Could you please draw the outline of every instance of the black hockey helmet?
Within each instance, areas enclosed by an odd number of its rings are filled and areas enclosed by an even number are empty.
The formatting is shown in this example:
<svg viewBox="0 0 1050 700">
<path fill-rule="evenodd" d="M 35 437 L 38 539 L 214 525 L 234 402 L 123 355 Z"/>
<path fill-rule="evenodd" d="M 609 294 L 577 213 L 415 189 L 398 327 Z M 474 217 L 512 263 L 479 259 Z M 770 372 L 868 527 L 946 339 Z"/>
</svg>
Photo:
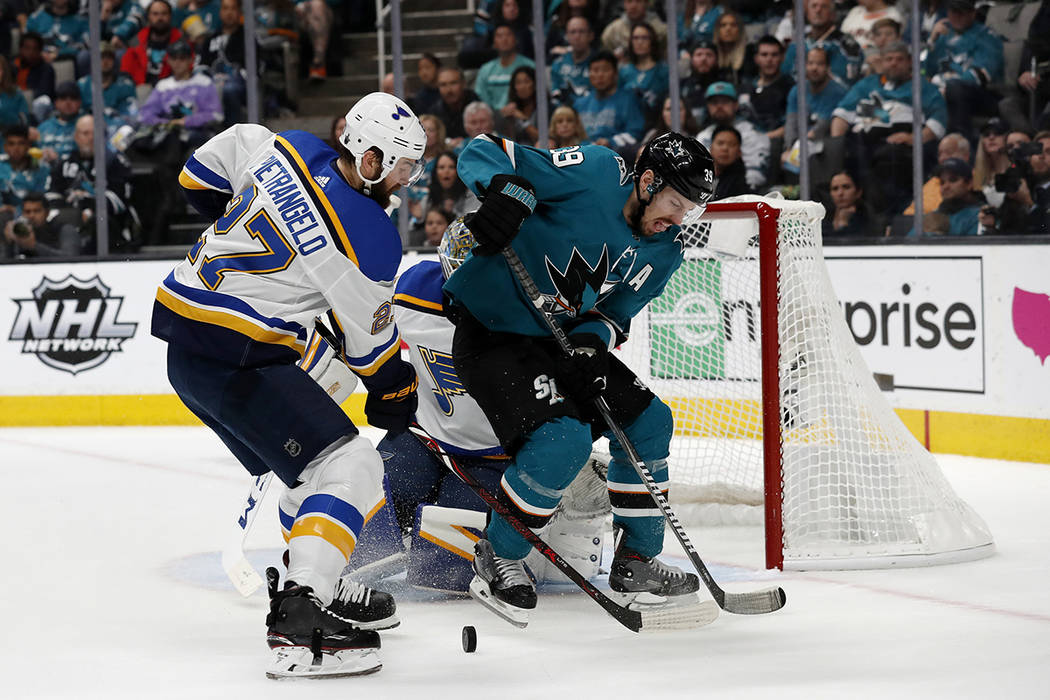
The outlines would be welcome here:
<svg viewBox="0 0 1050 700">
<path fill-rule="evenodd" d="M 668 185 L 694 203 L 703 208 L 712 196 L 714 185 L 714 164 L 710 151 L 698 141 L 675 132 L 668 132 L 652 139 L 643 149 L 636 161 L 634 172 L 635 183 L 646 170 L 652 170 L 656 177 L 650 194 L 655 194 Z"/>
</svg>

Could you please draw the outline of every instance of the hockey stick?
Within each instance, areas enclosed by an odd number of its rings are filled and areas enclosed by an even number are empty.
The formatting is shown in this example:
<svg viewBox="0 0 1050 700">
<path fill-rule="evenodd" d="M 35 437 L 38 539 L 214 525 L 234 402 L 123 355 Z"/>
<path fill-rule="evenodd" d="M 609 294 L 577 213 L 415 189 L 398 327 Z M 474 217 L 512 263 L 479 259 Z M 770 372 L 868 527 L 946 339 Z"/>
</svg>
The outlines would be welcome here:
<svg viewBox="0 0 1050 700">
<path fill-rule="evenodd" d="M 263 475 L 255 477 L 247 498 L 243 501 L 235 527 L 231 528 L 226 545 L 221 554 L 222 566 L 236 590 L 243 596 L 250 596 L 263 584 L 263 580 L 247 559 L 245 555 L 244 546 L 259 510 L 259 506 L 269 487 L 273 474 L 269 472 Z"/>
<path fill-rule="evenodd" d="M 427 433 L 416 423 L 409 425 L 409 432 L 420 440 L 427 449 L 484 501 L 489 508 L 503 518 L 535 549 L 610 615 L 628 629 L 637 632 L 695 628 L 713 622 L 718 610 L 709 604 L 686 605 L 641 612 L 620 605 L 604 594 L 567 562 L 529 527 L 520 521 L 506 505 L 501 502 L 471 474 L 463 468 Z"/>
<path fill-rule="evenodd" d="M 418 424 L 412 423 L 408 429 L 439 461 L 478 495 L 486 505 L 501 516 L 526 540 L 561 572 L 625 627 L 635 632 L 689 629 L 707 624 L 714 620 L 718 610 L 711 606 L 709 610 L 702 602 L 692 606 L 685 605 L 656 610 L 640 612 L 618 604 L 600 591 L 521 521 L 474 477 L 464 469 Z M 341 343 L 332 331 L 319 319 L 315 319 L 315 331 L 342 357 Z"/>
<path fill-rule="evenodd" d="M 613 417 L 604 396 L 599 395 L 594 401 L 595 407 L 630 459 L 635 470 L 666 519 L 699 575 L 720 607 L 729 612 L 737 614 L 760 614 L 773 612 L 783 607 L 786 602 L 786 593 L 779 587 L 744 593 L 728 593 L 719 586 L 696 551 L 675 514 L 644 463 L 622 429 Z M 573 348 L 565 333 L 544 308 L 542 295 L 531 276 L 513 249 L 508 246 L 501 250 L 508 264 L 564 353 L 571 355 Z"/>
</svg>

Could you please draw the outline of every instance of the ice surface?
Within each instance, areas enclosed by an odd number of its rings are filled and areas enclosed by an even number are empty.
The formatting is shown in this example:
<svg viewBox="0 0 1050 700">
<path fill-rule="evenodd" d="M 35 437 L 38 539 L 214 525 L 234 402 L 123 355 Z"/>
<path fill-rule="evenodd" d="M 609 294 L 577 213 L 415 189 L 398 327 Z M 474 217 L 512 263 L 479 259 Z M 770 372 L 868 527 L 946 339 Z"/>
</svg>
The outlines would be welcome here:
<svg viewBox="0 0 1050 700">
<path fill-rule="evenodd" d="M 0 698 L 252 698 L 321 698 L 626 697 L 626 693 L 677 698 L 1050 698 L 1050 597 L 1045 593 L 1050 567 L 1050 466 L 942 456 L 939 461 L 956 490 L 989 523 L 999 551 L 992 559 L 934 568 L 787 575 L 761 570 L 762 544 L 757 527 L 695 528 L 689 534 L 714 574 L 729 591 L 779 584 L 788 591 L 788 607 L 771 615 L 748 617 L 725 614 L 705 629 L 659 635 L 635 635 L 621 628 L 581 593 L 545 593 L 527 630 L 514 629 L 470 600 L 408 595 L 399 598 L 402 626 L 383 634 L 384 669 L 376 675 L 355 679 L 273 682 L 262 675 L 268 654 L 264 639 L 265 596 L 242 599 L 225 580 L 218 554 L 251 482 L 214 435 L 202 428 L 45 428 L 0 430 L 0 511 L 9 527 L 0 549 L 4 575 L 0 599 Z M 276 519 L 276 489 L 271 489 L 249 543 L 250 557 L 260 567 L 275 560 L 283 547 Z M 478 628 L 478 652 L 463 653 L 459 633 L 466 623 Z M 667 553 L 678 555 L 677 543 L 668 538 Z"/>
</svg>

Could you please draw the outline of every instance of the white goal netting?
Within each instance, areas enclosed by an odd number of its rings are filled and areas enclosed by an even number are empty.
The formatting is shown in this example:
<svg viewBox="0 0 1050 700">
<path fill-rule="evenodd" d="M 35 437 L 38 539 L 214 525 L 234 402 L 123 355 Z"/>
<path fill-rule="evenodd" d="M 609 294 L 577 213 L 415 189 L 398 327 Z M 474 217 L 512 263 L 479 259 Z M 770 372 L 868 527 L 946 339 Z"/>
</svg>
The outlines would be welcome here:
<svg viewBox="0 0 1050 700">
<path fill-rule="evenodd" d="M 991 535 L 980 517 L 956 495 L 932 456 L 912 436 L 882 396 L 845 323 L 823 261 L 820 224 L 825 211 L 820 204 L 748 196 L 711 205 L 700 228 L 690 231 L 685 261 L 664 290 L 632 324 L 631 340 L 619 351 L 622 359 L 672 407 L 677 421 L 671 456 L 672 501 L 683 516 L 704 511 L 710 503 L 731 521 L 755 510 L 765 514 L 767 537 L 782 553 L 785 569 L 860 568 L 946 563 L 986 556 L 994 550 Z M 762 333 L 775 343 L 778 387 L 766 387 L 765 399 L 780 426 L 769 459 L 764 461 Z M 760 287 L 759 220 L 770 227 L 762 245 L 776 243 L 776 284 Z M 776 329 L 763 329 L 760 318 L 763 303 L 777 305 Z M 764 477 L 764 463 L 770 462 L 770 484 Z"/>
</svg>

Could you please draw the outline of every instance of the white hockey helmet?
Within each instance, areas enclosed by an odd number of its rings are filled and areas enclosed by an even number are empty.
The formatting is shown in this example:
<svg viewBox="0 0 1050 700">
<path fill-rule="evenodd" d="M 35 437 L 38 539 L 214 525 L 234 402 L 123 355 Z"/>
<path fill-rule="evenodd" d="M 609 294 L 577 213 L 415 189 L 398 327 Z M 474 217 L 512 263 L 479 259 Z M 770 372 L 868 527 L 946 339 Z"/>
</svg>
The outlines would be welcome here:
<svg viewBox="0 0 1050 700">
<path fill-rule="evenodd" d="M 340 138 L 342 145 L 354 156 L 359 175 L 366 184 L 366 189 L 386 178 L 396 167 L 400 159 L 405 158 L 412 162 L 411 171 L 408 176 L 408 185 L 413 183 L 423 174 L 424 164 L 423 155 L 426 145 L 426 133 L 418 119 L 405 102 L 395 96 L 381 92 L 374 92 L 360 99 L 345 115 L 346 124 Z M 382 171 L 376 179 L 365 178 L 360 172 L 360 164 L 364 153 L 372 148 L 379 149 L 382 160 Z"/>
</svg>

